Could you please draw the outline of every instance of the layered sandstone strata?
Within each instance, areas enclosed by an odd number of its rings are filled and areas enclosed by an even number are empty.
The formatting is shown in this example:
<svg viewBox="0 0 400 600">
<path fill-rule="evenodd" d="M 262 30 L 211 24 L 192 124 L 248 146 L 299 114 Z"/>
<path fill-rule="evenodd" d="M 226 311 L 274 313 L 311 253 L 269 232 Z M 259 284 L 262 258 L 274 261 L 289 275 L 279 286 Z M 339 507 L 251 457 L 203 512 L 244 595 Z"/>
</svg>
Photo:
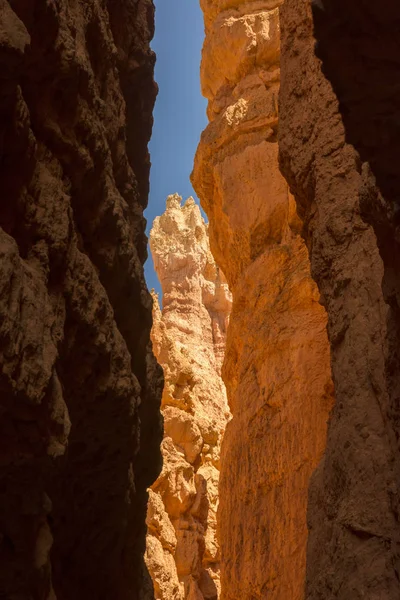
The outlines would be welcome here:
<svg viewBox="0 0 400 600">
<path fill-rule="evenodd" d="M 216 265 L 210 251 L 207 228 L 193 199 L 189 198 L 182 207 L 179 195 L 168 196 L 166 212 L 155 220 L 150 236 L 150 245 L 155 266 L 163 291 L 162 312 L 155 297 L 152 336 L 155 353 L 164 370 L 165 382 L 162 400 L 165 433 L 162 445 L 163 471 L 151 490 L 147 517 L 148 531 L 146 561 L 153 579 L 156 598 L 163 600 L 213 600 L 219 595 L 219 547 L 216 536 L 216 512 L 218 504 L 218 491 L 220 447 L 229 414 L 225 389 L 220 373 L 231 304 L 231 297 L 225 278 Z"/>
<path fill-rule="evenodd" d="M 209 101 L 208 112 L 210 123 L 202 136 L 195 161 L 193 183 L 209 218 L 211 248 L 217 262 L 224 271 L 233 294 L 233 305 L 227 341 L 223 374 L 233 418 L 228 425 L 222 446 L 221 463 L 219 523 L 222 598 L 298 600 L 303 598 L 307 533 L 306 511 L 309 480 L 325 448 L 326 424 L 332 404 L 333 389 L 331 381 L 325 311 L 319 303 L 319 293 L 311 277 L 307 249 L 300 235 L 302 225 L 286 183 L 279 171 L 277 142 L 279 73 L 279 8 L 276 1 L 202 0 L 206 29 L 201 72 L 203 92 Z"/>
<path fill-rule="evenodd" d="M 156 91 L 153 79 L 154 57 L 148 46 L 153 32 L 153 8 L 151 0 L 128 1 L 68 0 L 0 0 L 0 411 L 0 598 L 78 599 L 136 599 L 141 588 L 141 556 L 144 550 L 146 489 L 159 474 L 161 430 L 158 409 L 162 378 L 150 348 L 151 300 L 145 285 L 142 265 L 147 253 L 142 212 L 147 200 L 149 169 L 147 145 L 152 123 L 151 114 Z"/>
<path fill-rule="evenodd" d="M 291 187 L 304 220 L 304 235 L 309 247 L 313 275 L 318 284 L 327 313 L 336 401 L 329 429 L 325 459 L 318 468 L 310 492 L 309 515 L 310 532 L 307 561 L 307 600 L 400 598 L 400 539 L 399 515 L 400 509 L 399 395 L 400 361 L 399 253 L 398 200 L 400 192 L 399 145 L 399 97 L 397 84 L 399 69 L 398 37 L 400 10 L 397 2 L 344 3 L 340 0 L 320 0 L 314 3 L 314 20 L 309 0 L 286 0 L 281 15 L 283 45 L 280 136 L 281 168 Z"/>
</svg>

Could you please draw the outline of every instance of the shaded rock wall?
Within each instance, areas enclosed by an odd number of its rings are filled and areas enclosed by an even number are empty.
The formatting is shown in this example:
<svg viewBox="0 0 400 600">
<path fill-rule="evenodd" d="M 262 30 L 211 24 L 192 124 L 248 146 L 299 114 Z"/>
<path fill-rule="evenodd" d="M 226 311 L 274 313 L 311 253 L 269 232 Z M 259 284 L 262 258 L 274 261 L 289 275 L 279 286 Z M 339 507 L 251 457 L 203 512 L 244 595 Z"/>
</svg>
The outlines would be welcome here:
<svg viewBox="0 0 400 600">
<path fill-rule="evenodd" d="M 218 521 L 221 550 L 221 572 L 222 598 L 298 600 L 304 597 L 307 495 L 310 477 L 319 461 L 325 446 L 326 424 L 333 397 L 325 313 L 319 302 L 319 293 L 311 277 L 306 246 L 300 236 L 302 224 L 296 213 L 294 201 L 279 170 L 277 145 L 280 39 L 278 2 L 230 0 L 202 0 L 206 30 L 201 71 L 203 93 L 207 98 L 210 123 L 201 138 L 192 177 L 194 186 L 209 217 L 211 248 L 217 262 L 224 271 L 233 294 L 233 305 L 228 333 L 223 374 L 233 418 L 226 430 L 221 453 L 220 500 Z"/>
<path fill-rule="evenodd" d="M 152 335 L 155 353 L 164 370 L 165 382 L 162 400 L 165 433 L 162 445 L 163 467 L 161 474 L 151 488 L 147 519 L 148 528 L 146 561 L 154 582 L 156 599 L 165 600 L 214 600 L 219 594 L 219 569 L 220 553 L 216 533 L 216 519 L 221 441 L 229 415 L 225 388 L 220 374 L 231 305 L 231 296 L 224 276 L 215 263 L 209 248 L 208 230 L 192 197 L 181 207 L 181 198 L 176 194 L 168 197 L 166 211 L 161 217 L 156 217 L 150 236 L 150 245 L 155 266 L 163 291 L 162 312 L 155 301 Z"/>
<path fill-rule="evenodd" d="M 399 598 L 400 594 L 399 573 L 400 565 L 399 492 L 400 470 L 399 437 L 399 250 L 398 213 L 399 181 L 399 97 L 398 93 L 400 8 L 397 3 L 321 1 L 286 0 L 281 13 L 282 37 L 282 84 L 280 98 L 280 164 L 296 199 L 298 210 L 304 220 L 303 234 L 309 247 L 313 276 L 318 284 L 327 313 L 336 401 L 329 429 L 325 459 L 319 466 L 310 489 L 309 516 L 310 531 L 307 561 L 307 599 Z"/>
<path fill-rule="evenodd" d="M 145 520 L 146 488 L 159 474 L 161 429 L 158 410 L 162 379 L 150 347 L 151 301 L 144 282 L 142 265 L 146 257 L 143 211 L 147 201 L 149 170 L 147 144 L 152 124 L 152 111 L 156 90 L 153 80 L 154 57 L 148 46 L 153 33 L 153 6 L 151 0 L 81 1 L 0 0 L 0 407 L 0 596 L 12 599 L 133 599 L 140 593 Z"/>
</svg>

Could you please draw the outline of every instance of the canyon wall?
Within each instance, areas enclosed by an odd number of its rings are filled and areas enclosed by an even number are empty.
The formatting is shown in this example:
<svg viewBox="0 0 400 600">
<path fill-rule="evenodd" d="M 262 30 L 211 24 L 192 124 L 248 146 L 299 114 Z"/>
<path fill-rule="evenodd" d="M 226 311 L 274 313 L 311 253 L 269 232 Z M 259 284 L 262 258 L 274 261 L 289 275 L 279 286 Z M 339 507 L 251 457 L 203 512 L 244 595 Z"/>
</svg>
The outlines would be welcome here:
<svg viewBox="0 0 400 600">
<path fill-rule="evenodd" d="M 336 401 L 329 427 L 326 454 L 312 481 L 308 513 L 310 530 L 307 560 L 307 600 L 396 599 L 400 597 L 400 569 L 399 484 L 400 478 L 399 423 L 400 373 L 399 215 L 400 172 L 398 161 L 400 146 L 399 125 L 400 97 L 398 93 L 400 7 L 393 1 L 348 3 L 337 0 L 286 0 L 281 13 L 282 35 L 282 85 L 280 95 L 280 164 L 297 202 L 298 212 L 304 220 L 303 234 L 309 249 L 313 276 L 318 284 L 328 316 L 328 328 Z"/>
<path fill-rule="evenodd" d="M 164 370 L 165 382 L 162 398 L 162 410 L 164 418 L 164 439 L 162 444 L 163 468 L 159 477 L 152 487 L 147 517 L 148 530 L 146 561 L 153 580 L 156 598 L 162 600 L 215 600 L 219 595 L 219 569 L 220 553 L 216 535 L 216 520 L 221 440 L 230 415 L 220 371 L 224 354 L 226 333 L 231 305 L 231 296 L 224 276 L 215 263 L 209 248 L 208 230 L 194 201 L 191 197 L 181 207 L 181 198 L 176 194 L 168 197 L 166 211 L 161 217 L 156 217 L 150 236 L 151 253 L 163 292 L 162 312 L 155 297 L 152 336 L 155 353 Z"/>
<path fill-rule="evenodd" d="M 146 489 L 160 473 L 161 424 L 158 410 L 163 378 L 150 349 L 151 299 L 145 285 L 142 266 L 146 256 L 143 211 L 147 201 L 149 170 L 148 146 L 156 88 L 153 79 L 154 56 L 148 45 L 153 34 L 153 6 L 151 0 L 58 0 L 0 0 L 0 407 L 0 594 L 1 598 L 55 600 L 103 599 L 132 600 L 141 594 L 145 531 Z"/>
<path fill-rule="evenodd" d="M 227 339 L 223 376 L 233 417 L 227 427 L 222 447 L 218 524 L 221 549 L 221 597 L 225 600 L 242 599 L 301 600 L 304 596 L 305 561 L 307 534 L 306 513 L 309 480 L 325 449 L 326 425 L 333 400 L 325 311 L 320 304 L 318 289 L 311 277 L 307 249 L 300 235 L 302 224 L 296 213 L 295 203 L 279 170 L 277 137 L 280 46 L 278 1 L 202 0 L 206 31 L 201 70 L 203 94 L 208 98 L 209 125 L 202 135 L 196 157 L 192 181 L 209 219 L 211 251 L 226 275 L 233 297 L 233 305 Z"/>
</svg>

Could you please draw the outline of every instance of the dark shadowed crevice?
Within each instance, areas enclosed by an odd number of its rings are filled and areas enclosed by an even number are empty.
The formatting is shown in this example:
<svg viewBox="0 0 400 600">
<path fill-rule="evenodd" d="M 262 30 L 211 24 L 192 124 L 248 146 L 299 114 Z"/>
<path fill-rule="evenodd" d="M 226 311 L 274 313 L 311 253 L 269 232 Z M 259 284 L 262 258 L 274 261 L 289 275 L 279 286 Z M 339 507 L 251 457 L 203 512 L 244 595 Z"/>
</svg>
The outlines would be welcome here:
<svg viewBox="0 0 400 600">
<path fill-rule="evenodd" d="M 0 317 L 2 447 L 0 471 L 0 530 L 5 544 L 0 544 L 0 596 L 7 598 L 49 598 L 54 592 L 58 600 L 99 599 L 136 600 L 146 586 L 147 598 L 152 596 L 144 568 L 146 489 L 160 471 L 161 418 L 158 412 L 163 378 L 150 348 L 151 300 L 144 281 L 143 264 L 147 254 L 143 208 L 147 202 L 149 169 L 148 146 L 156 88 L 153 79 L 154 56 L 148 45 L 153 32 L 153 6 L 151 0 L 108 2 L 0 1 L 0 9 L 0 188 L 1 284 Z"/>
</svg>

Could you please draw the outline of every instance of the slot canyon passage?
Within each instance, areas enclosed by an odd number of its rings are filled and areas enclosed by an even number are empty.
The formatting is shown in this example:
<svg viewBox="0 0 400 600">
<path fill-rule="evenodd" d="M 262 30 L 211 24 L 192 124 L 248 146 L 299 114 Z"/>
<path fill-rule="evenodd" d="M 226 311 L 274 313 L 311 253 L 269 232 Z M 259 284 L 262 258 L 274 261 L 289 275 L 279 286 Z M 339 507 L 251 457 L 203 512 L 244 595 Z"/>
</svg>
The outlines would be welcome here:
<svg viewBox="0 0 400 600">
<path fill-rule="evenodd" d="M 0 598 L 7 600 L 216 600 L 396 600 L 400 599 L 399 453 L 400 351 L 399 280 L 400 8 L 395 0 L 349 2 L 329 0 L 200 0 L 206 30 L 201 67 L 202 92 L 208 101 L 208 120 L 194 160 L 192 181 L 209 221 L 206 226 L 194 201 L 171 194 L 165 211 L 153 224 L 150 245 L 163 290 L 162 306 L 148 293 L 143 272 L 147 242 L 143 212 L 148 200 L 150 163 L 147 149 L 157 88 L 153 76 L 155 57 L 149 46 L 155 29 L 153 0 L 0 0 L 0 410 Z"/>
</svg>

